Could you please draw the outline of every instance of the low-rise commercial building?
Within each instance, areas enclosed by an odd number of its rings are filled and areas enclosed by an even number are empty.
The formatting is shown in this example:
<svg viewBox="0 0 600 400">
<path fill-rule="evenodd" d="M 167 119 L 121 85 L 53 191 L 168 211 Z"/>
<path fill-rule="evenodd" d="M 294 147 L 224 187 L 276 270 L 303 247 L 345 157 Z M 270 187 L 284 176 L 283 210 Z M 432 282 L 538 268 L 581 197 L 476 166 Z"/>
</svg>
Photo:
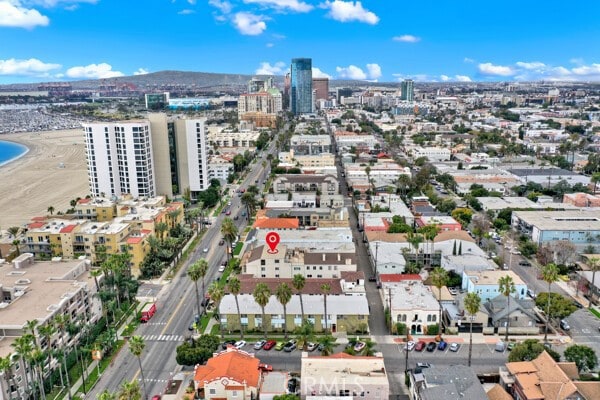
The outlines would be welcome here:
<svg viewBox="0 0 600 400">
<path fill-rule="evenodd" d="M 511 271 L 494 270 L 496 271 L 464 271 L 462 275 L 462 289 L 466 290 L 469 293 L 477 293 L 483 302 L 490 300 L 502 294 L 500 291 L 499 279 L 505 276 L 510 276 L 514 283 L 516 289 L 513 296 L 520 299 L 525 299 L 527 296 L 527 286 L 521 278 L 517 274 Z"/>
</svg>

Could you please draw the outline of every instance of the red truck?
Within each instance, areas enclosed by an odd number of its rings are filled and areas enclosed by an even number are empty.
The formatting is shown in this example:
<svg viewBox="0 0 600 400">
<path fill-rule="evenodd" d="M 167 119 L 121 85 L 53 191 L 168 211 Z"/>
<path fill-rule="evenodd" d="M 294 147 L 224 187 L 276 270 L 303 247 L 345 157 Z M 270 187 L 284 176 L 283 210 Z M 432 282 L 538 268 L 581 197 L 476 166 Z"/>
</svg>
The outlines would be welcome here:
<svg viewBox="0 0 600 400">
<path fill-rule="evenodd" d="M 144 323 L 148 322 L 156 312 L 156 304 L 154 303 L 149 303 L 145 305 L 141 311 L 141 317 L 140 322 Z"/>
</svg>

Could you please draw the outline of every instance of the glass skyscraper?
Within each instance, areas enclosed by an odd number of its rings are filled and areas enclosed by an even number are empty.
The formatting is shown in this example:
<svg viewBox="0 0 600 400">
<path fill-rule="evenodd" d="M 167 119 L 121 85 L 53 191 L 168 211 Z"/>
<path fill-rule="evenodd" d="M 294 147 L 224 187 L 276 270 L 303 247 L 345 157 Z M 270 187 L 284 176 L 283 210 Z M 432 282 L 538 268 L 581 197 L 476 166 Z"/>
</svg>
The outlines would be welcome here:
<svg viewBox="0 0 600 400">
<path fill-rule="evenodd" d="M 292 113 L 296 115 L 300 114 L 313 113 L 312 85 L 312 60 L 309 58 L 297 58 L 292 59 L 291 68 L 290 107 Z"/>
</svg>

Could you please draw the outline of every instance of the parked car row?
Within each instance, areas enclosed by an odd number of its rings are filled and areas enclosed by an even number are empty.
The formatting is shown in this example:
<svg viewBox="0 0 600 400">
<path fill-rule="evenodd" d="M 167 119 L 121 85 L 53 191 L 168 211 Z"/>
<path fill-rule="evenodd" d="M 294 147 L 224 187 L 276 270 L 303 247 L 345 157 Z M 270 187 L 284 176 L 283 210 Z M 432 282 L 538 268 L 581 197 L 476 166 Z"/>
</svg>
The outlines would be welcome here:
<svg viewBox="0 0 600 400">
<path fill-rule="evenodd" d="M 449 346 L 449 350 L 453 352 L 457 352 L 460 348 L 460 343 L 452 343 L 449 345 L 447 341 L 434 342 L 436 341 L 426 342 L 421 340 L 417 342 L 411 341 L 407 342 L 404 346 L 404 351 L 410 351 L 414 350 L 420 352 L 424 350 L 431 352 L 435 351 L 437 347 L 437 350 L 444 351 Z"/>
</svg>

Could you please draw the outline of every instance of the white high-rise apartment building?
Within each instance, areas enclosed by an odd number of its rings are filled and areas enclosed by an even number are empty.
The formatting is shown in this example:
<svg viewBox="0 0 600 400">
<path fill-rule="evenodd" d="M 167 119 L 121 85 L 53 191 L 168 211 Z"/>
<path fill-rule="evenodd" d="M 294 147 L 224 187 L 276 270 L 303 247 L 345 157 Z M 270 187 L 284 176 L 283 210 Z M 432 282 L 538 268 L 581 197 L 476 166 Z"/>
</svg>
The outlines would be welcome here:
<svg viewBox="0 0 600 400">
<path fill-rule="evenodd" d="M 182 188 L 188 187 L 192 193 L 207 190 L 210 185 L 208 166 L 207 138 L 206 119 L 185 119 L 185 120 L 175 120 L 175 130 L 177 138 L 177 146 L 179 150 L 177 153 L 177 161 L 180 178 L 180 182 L 183 182 Z"/>
<path fill-rule="evenodd" d="M 124 194 L 130 194 L 135 197 L 152 197 L 156 195 L 150 124 L 148 121 L 129 121 L 125 122 L 84 124 L 89 184 L 92 196 L 120 196 Z"/>
</svg>

